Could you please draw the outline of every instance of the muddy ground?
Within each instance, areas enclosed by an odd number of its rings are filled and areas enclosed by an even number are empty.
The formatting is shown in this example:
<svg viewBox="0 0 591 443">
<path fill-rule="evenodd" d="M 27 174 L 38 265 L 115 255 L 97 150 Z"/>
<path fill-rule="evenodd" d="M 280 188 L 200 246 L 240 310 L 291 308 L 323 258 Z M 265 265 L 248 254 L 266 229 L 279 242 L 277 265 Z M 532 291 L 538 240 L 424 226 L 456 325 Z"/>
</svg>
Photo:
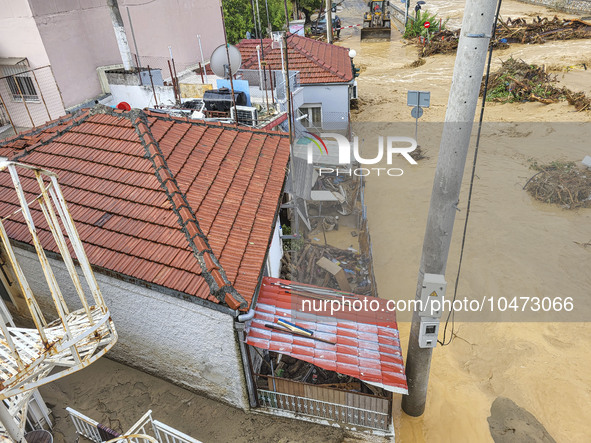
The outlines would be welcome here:
<svg viewBox="0 0 591 443">
<path fill-rule="evenodd" d="M 521 187 L 533 173 L 530 163 L 563 160 L 579 161 L 591 152 L 589 124 L 591 112 L 576 113 L 573 107 L 563 102 L 547 105 L 539 103 L 486 104 L 485 121 L 503 123 L 484 130 L 476 175 L 471 215 L 458 296 L 548 296 L 590 293 L 591 250 L 576 243 L 591 240 L 591 209 L 572 211 L 534 201 Z M 587 351 L 591 330 L 589 323 L 474 322 L 455 324 L 458 337 L 450 346 L 434 350 L 426 412 L 421 418 L 410 418 L 395 407 L 398 442 L 492 442 L 488 419 L 494 399 L 505 396 L 534 415 L 557 442 L 587 442 L 591 437 L 591 413 L 585 405 L 591 402 L 590 356 Z M 366 193 L 377 281 L 380 297 L 413 299 L 440 135 L 430 124 L 444 120 L 455 55 L 438 55 L 426 58 L 426 64 L 413 69 L 408 66 L 417 58 L 417 48 L 397 38 L 390 42 L 360 42 L 357 31 L 340 43 L 356 50 L 355 65 L 363 67 L 359 82 L 360 109 L 354 113 L 358 134 L 361 140 L 377 122 L 411 121 L 410 108 L 406 106 L 406 90 L 431 90 L 431 105 L 419 122 L 419 142 L 430 156 L 415 168 L 405 168 L 404 176 L 392 181 L 389 177 L 369 177 Z M 591 40 L 578 40 L 537 45 L 514 45 L 493 55 L 493 71 L 510 56 L 541 65 L 555 73 L 561 84 L 575 91 L 591 92 L 591 70 L 584 70 L 591 60 Z M 447 272 L 448 287 L 454 288 L 474 142 L 469 155 Z M 502 17 L 554 16 L 556 11 L 512 1 L 503 1 Z M 464 2 L 430 0 L 425 8 L 453 18 L 449 24 L 459 26 Z M 399 323 L 404 349 L 408 339 L 409 323 Z M 582 296 L 578 309 L 590 311 Z M 568 129 L 561 122 L 573 123 Z"/>
</svg>

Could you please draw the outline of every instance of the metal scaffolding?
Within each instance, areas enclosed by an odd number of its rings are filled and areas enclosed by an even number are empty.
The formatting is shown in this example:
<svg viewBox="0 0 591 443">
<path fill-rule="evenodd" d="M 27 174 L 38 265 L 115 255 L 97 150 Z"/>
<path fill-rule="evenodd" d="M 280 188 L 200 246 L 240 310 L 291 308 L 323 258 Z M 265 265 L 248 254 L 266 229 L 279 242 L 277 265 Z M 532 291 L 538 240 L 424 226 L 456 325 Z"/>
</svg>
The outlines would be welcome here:
<svg viewBox="0 0 591 443">
<path fill-rule="evenodd" d="M 0 175 L 3 187 L 12 184 L 14 195 L 3 195 L 3 207 L 14 209 L 8 214 L 0 214 L 0 246 L 7 259 L 8 270 L 16 281 L 14 299 L 27 308 L 35 327 L 28 329 L 16 326 L 8 310 L 3 309 L 0 318 L 0 436 L 10 436 L 15 442 L 23 442 L 28 402 L 35 389 L 88 366 L 106 353 L 118 340 L 111 316 L 103 298 L 57 180 L 56 174 L 46 170 L 0 159 Z M 34 246 L 43 274 L 46 294 L 50 296 L 54 307 L 41 309 L 38 297 L 31 288 L 25 271 L 19 262 L 5 227 L 27 226 L 27 242 Z M 55 249 L 56 244 L 68 273 L 55 275 L 45 250 Z M 75 305 L 81 304 L 82 308 L 71 311 L 66 300 Z M 40 279 L 36 279 L 34 287 L 38 288 Z M 55 309 L 55 318 L 48 318 Z M 40 238 L 53 240 L 42 243 Z"/>
</svg>

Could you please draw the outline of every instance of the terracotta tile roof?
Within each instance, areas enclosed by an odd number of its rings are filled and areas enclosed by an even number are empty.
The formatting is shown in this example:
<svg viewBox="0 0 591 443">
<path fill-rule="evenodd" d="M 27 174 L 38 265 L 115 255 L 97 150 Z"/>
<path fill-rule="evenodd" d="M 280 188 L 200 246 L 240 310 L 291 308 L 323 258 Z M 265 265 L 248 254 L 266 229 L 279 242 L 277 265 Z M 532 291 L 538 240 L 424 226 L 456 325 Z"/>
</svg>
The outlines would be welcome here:
<svg viewBox="0 0 591 443">
<path fill-rule="evenodd" d="M 284 280 L 264 277 L 255 308 L 255 314 L 247 329 L 246 343 L 256 347 L 288 355 L 326 369 L 354 377 L 392 392 L 407 394 L 407 384 L 396 321 L 395 312 L 388 312 L 386 308 L 386 300 L 346 293 Z M 305 312 L 298 310 L 302 305 L 302 300 L 315 301 L 317 306 L 321 302 L 316 294 L 310 291 L 322 290 L 322 299 L 329 300 L 341 301 L 343 296 L 357 300 L 363 306 L 365 300 L 379 303 L 378 312 L 362 311 L 357 313 L 345 312 L 324 312 Z M 284 319 L 313 332 L 313 336 L 329 342 L 329 343 L 269 328 L 268 324 L 277 324 L 278 319 Z"/>
<path fill-rule="evenodd" d="M 301 84 L 328 83 L 345 83 L 353 80 L 353 75 L 349 49 L 292 34 L 288 38 L 289 70 L 299 71 Z M 258 61 L 256 47 L 261 44 L 261 40 L 244 39 L 237 46 L 241 53 L 243 60 L 242 69 L 258 69 Z M 263 39 L 262 44 L 264 61 L 272 70 L 282 70 L 281 52 L 280 48 L 272 49 L 271 39 Z"/>
<path fill-rule="evenodd" d="M 286 134 L 173 118 L 165 115 L 134 110 L 124 113 L 100 106 L 91 110 L 53 122 L 33 132 L 0 143 L 0 156 L 53 170 L 57 173 L 91 263 L 100 268 L 241 310 L 247 310 L 260 279 L 282 189 L 289 152 L 289 143 Z M 0 214 L 13 213 L 15 202 L 7 201 L 3 188 L 12 187 L 8 174 L 0 174 Z M 14 240 L 27 241 L 24 223 L 9 219 L 4 223 L 9 235 Z M 40 231 L 49 234 L 46 226 L 39 224 Z M 42 217 L 38 207 L 35 216 Z"/>
</svg>

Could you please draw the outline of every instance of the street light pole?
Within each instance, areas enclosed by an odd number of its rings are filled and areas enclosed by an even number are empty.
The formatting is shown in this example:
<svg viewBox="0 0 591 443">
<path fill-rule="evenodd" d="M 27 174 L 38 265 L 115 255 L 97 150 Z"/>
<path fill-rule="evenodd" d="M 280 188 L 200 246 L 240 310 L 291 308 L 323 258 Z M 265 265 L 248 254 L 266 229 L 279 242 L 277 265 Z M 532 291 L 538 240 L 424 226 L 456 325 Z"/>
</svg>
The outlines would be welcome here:
<svg viewBox="0 0 591 443">
<path fill-rule="evenodd" d="M 497 3 L 489 0 L 467 0 L 465 9 L 444 125 L 435 175 L 417 285 L 416 299 L 420 301 L 425 274 L 433 274 L 444 275 L 446 268 L 459 195 L 482 78 L 486 61 L 486 57 L 495 20 Z M 422 330 L 419 312 L 414 310 L 407 354 L 406 372 L 409 392 L 402 400 L 402 408 L 409 416 L 421 416 L 425 410 L 432 348 L 420 348 L 419 337 L 426 332 Z"/>
</svg>

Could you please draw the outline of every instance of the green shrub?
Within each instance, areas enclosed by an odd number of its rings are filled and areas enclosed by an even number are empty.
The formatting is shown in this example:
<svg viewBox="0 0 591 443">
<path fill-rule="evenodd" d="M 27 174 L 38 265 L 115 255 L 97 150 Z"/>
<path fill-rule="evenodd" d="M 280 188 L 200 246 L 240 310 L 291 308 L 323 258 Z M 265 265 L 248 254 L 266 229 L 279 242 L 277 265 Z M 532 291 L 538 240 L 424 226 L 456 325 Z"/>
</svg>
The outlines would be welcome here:
<svg viewBox="0 0 591 443">
<path fill-rule="evenodd" d="M 420 36 L 426 36 L 428 32 L 432 33 L 444 30 L 449 19 L 442 20 L 440 28 L 440 21 L 437 17 L 437 14 L 432 14 L 427 11 L 421 11 L 419 10 L 416 16 L 415 20 L 408 20 L 404 35 L 403 37 L 408 39 Z M 424 27 L 425 22 L 430 22 L 431 26 L 428 29 Z"/>
</svg>

